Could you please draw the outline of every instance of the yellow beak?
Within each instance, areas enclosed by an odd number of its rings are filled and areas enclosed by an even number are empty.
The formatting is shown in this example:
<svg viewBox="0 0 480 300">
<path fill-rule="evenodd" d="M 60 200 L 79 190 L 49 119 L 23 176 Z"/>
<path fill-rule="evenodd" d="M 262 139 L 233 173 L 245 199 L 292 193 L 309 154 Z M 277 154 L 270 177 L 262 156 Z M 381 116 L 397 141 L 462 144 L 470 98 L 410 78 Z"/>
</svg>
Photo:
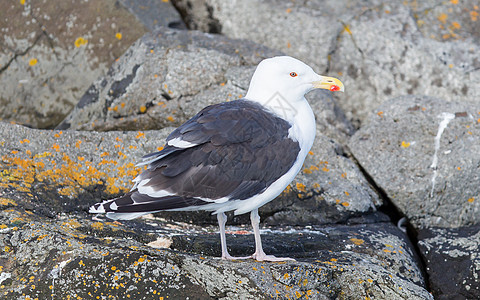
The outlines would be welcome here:
<svg viewBox="0 0 480 300">
<path fill-rule="evenodd" d="M 332 77 L 321 76 L 321 79 L 317 81 L 312 82 L 312 86 L 313 84 L 314 88 L 327 89 L 331 91 L 339 91 L 344 92 L 344 86 L 342 82 L 339 79 Z"/>
</svg>

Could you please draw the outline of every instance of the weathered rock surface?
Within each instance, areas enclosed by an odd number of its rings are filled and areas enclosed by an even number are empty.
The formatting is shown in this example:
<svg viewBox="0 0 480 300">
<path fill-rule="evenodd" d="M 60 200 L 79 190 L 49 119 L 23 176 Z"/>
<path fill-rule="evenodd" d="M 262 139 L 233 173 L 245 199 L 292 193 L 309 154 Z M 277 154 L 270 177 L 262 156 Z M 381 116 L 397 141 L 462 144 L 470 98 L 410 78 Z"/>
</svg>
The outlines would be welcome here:
<svg viewBox="0 0 480 300">
<path fill-rule="evenodd" d="M 333 299 L 339 298 L 352 299 L 366 298 L 387 299 L 403 298 L 414 299 L 434 299 L 425 289 L 423 276 L 417 266 L 411 246 L 403 233 L 389 223 L 328 227 L 317 227 L 306 229 L 277 230 L 270 228 L 263 230 L 265 249 L 271 253 L 295 257 L 298 261 L 285 263 L 262 263 L 251 260 L 239 261 L 224 261 L 214 257 L 219 255 L 219 240 L 216 227 L 203 227 L 151 218 L 120 223 L 96 220 L 81 212 L 58 213 L 48 218 L 27 207 L 32 200 L 25 194 L 17 193 L 13 195 L 2 195 L 0 199 L 0 243 L 2 247 L 0 254 L 0 293 L 7 299 L 40 298 L 84 298 L 107 297 L 114 299 L 156 299 L 177 298 L 202 299 L 268 299 L 276 297 L 286 298 Z M 228 232 L 229 248 L 233 254 L 252 253 L 253 237 L 238 227 Z M 51 205 L 37 198 L 35 202 L 46 210 L 52 209 Z"/>
<path fill-rule="evenodd" d="M 365 125 L 356 132 L 349 143 L 349 148 L 359 163 L 398 208 L 403 213 L 407 216 L 416 228 L 426 228 L 434 226 L 449 227 L 458 227 L 480 223 L 480 155 L 480 105 L 470 105 L 422 96 L 406 96 L 392 99 L 380 106 L 370 117 Z"/>
<path fill-rule="evenodd" d="M 480 270 L 480 224 L 475 226 L 452 229 L 442 228 L 434 228 L 421 230 L 418 237 L 419 241 L 418 245 L 422 256 L 427 266 L 426 270 L 428 274 L 431 290 L 436 299 L 480 299 L 480 282 L 479 278 Z"/>
<path fill-rule="evenodd" d="M 388 98 L 409 94 L 422 94 L 454 101 L 479 101 L 480 87 L 468 82 L 480 82 L 480 62 L 477 55 L 480 51 L 478 32 L 479 5 L 465 1 L 374 1 L 321 1 L 293 2 L 249 0 L 243 1 L 201 0 L 192 1 L 175 0 L 175 5 L 182 13 L 189 27 L 211 32 L 219 32 L 233 38 L 245 38 L 302 59 L 320 71 L 339 75 L 346 87 L 346 97 L 338 103 L 358 126 L 371 111 Z"/>
<path fill-rule="evenodd" d="M 30 201 L 29 209 L 37 213 L 44 213 L 48 216 L 53 217 L 51 211 L 63 211 L 70 212 L 80 210 L 86 210 L 88 206 L 102 199 L 119 195 L 129 190 L 131 186 L 131 181 L 142 169 L 133 165 L 146 153 L 156 151 L 171 129 L 148 132 L 112 132 L 104 133 L 68 131 L 43 131 L 0 122 L 0 131 L 3 132 L 0 142 L 1 169 L 0 186 L 3 194 L 26 194 L 26 201 Z M 37 207 L 37 200 L 49 203 L 49 210 L 42 212 L 43 206 Z"/>
<path fill-rule="evenodd" d="M 124 129 L 128 130 L 137 129 L 141 130 L 162 128 L 169 126 L 178 126 L 207 105 L 239 98 L 247 90 L 243 87 L 237 87 L 238 77 L 243 78 L 247 73 L 246 66 L 253 68 L 261 59 L 280 53 L 247 41 L 233 40 L 220 36 L 214 36 L 198 32 L 178 30 L 162 27 L 151 33 L 148 33 L 134 44 L 129 49 L 111 68 L 108 74 L 94 82 L 73 111 L 58 128 L 62 129 L 103 130 Z"/>
<path fill-rule="evenodd" d="M 408 94 L 419 94 L 456 102 L 479 102 L 480 86 L 469 83 L 480 82 L 480 62 L 477 54 L 480 50 L 479 39 L 459 27 L 478 26 L 468 16 L 462 21 L 456 19 L 440 22 L 452 9 L 464 11 L 461 15 L 467 15 L 466 11 L 473 11 L 473 4 L 465 2 L 452 3 L 455 1 L 425 1 L 417 7 L 415 2 L 410 3 L 395 1 L 369 7 L 363 12 L 350 19 L 345 20 L 345 31 L 341 36 L 332 55 L 331 71 L 342 73 L 345 86 L 350 87 L 348 101 L 339 103 L 353 119 L 363 121 L 370 112 L 387 99 Z M 456 38 L 446 38 L 443 34 L 446 28 Z M 427 28 L 423 29 L 424 24 Z"/>
<path fill-rule="evenodd" d="M 109 295 L 115 299 L 123 299 L 129 296 L 136 299 L 175 297 L 237 299 L 267 299 L 279 295 L 283 297 L 308 297 L 314 299 L 372 297 L 399 297 L 415 299 L 432 299 L 427 291 L 411 245 L 403 232 L 392 225 L 387 217 L 379 214 L 367 224 L 354 224 L 332 227 L 310 226 L 306 229 L 295 227 L 278 229 L 274 227 L 263 229 L 265 249 L 273 254 L 293 256 L 298 262 L 275 264 L 252 261 L 232 262 L 218 260 L 220 248 L 216 226 L 197 226 L 148 217 L 142 220 L 120 223 L 94 218 L 86 213 L 89 205 L 107 197 L 112 197 L 129 189 L 129 182 L 140 170 L 131 163 L 131 158 L 156 150 L 158 141 L 163 140 L 170 129 L 145 132 L 113 132 L 43 131 L 0 122 L 0 129 L 4 134 L 0 141 L 1 146 L 0 242 L 2 249 L 0 256 L 0 291 L 7 299 L 56 297 L 60 298 L 77 297 L 85 298 Z M 246 235 L 244 227 L 229 228 L 229 249 L 234 255 L 248 254 L 253 251 L 253 235 Z"/>
<path fill-rule="evenodd" d="M 115 4 L 115 1 L 81 1 L 41 2 L 28 1 L 5 1 L 0 4 L 0 61 L 0 107 L 0 119 L 11 121 L 39 128 L 53 128 L 64 119 L 94 79 L 105 73 L 108 66 L 128 48 L 132 42 L 138 39 L 145 31 L 144 27 L 126 10 Z"/>
<path fill-rule="evenodd" d="M 180 15 L 174 7 L 171 2 L 167 1 L 147 0 L 120 0 L 119 2 L 124 6 L 147 28 L 151 31 L 160 26 L 170 27 L 168 28 L 186 29 L 186 26 Z"/>
</svg>

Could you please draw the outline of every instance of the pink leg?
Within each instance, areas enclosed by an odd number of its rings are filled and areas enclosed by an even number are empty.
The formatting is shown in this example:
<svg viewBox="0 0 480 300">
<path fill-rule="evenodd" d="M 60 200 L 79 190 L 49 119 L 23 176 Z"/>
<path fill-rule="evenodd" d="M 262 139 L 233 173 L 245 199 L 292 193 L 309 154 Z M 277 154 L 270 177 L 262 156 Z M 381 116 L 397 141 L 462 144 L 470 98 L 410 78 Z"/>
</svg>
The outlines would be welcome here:
<svg viewBox="0 0 480 300">
<path fill-rule="evenodd" d="M 252 256 L 242 257 L 232 257 L 228 252 L 226 244 L 226 239 L 225 226 L 227 219 L 227 215 L 226 217 L 225 213 L 222 212 L 217 214 L 218 224 L 219 222 L 220 234 L 221 241 L 222 255 L 221 259 L 231 260 L 252 258 Z"/>
<path fill-rule="evenodd" d="M 254 232 L 255 240 L 256 250 L 252 257 L 258 261 L 295 261 L 295 259 L 284 257 L 276 257 L 272 255 L 266 255 L 263 250 L 260 234 L 259 229 L 260 217 L 258 213 L 258 209 L 256 209 L 251 212 L 251 221 Z"/>
</svg>

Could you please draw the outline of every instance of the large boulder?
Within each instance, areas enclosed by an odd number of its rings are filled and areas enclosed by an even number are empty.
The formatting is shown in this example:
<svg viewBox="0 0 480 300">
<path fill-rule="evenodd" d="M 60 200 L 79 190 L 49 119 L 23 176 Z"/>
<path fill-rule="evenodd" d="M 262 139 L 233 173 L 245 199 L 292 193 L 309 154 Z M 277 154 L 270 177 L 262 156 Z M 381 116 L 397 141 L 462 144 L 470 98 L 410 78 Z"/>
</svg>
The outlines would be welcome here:
<svg viewBox="0 0 480 300">
<path fill-rule="evenodd" d="M 416 228 L 426 228 L 435 226 L 446 227 L 458 227 L 480 223 L 480 155 L 480 105 L 471 105 L 422 96 L 406 96 L 392 99 L 380 106 L 350 140 L 349 147 L 355 158 L 376 184 Z"/>
<path fill-rule="evenodd" d="M 218 299 L 270 299 L 275 297 L 290 298 L 328 299 L 335 298 L 357 299 L 366 297 L 378 299 L 434 299 L 426 290 L 422 274 L 415 263 L 411 246 L 400 231 L 388 223 L 379 224 L 305 230 L 284 232 L 280 231 L 271 232 L 265 240 L 266 250 L 279 255 L 293 255 L 298 261 L 285 263 L 263 263 L 252 260 L 238 261 L 224 261 L 217 258 L 219 250 L 219 236 L 205 232 L 217 229 L 208 227 L 186 229 L 185 225 L 153 219 L 118 223 L 94 221 L 83 213 L 67 213 L 48 218 L 37 215 L 23 206 L 21 196 L 16 199 L 0 198 L 0 241 L 2 245 L 0 279 L 2 297 L 6 299 L 31 298 L 95 298 L 107 295 L 116 299 L 142 299 L 175 298 L 205 299 L 210 297 Z M 253 245 L 252 237 L 243 233 L 227 235 L 232 253 L 241 253 L 247 240 Z M 196 241 L 195 246 L 191 244 L 192 239 Z M 213 247 L 205 248 L 202 244 Z"/>
<path fill-rule="evenodd" d="M 49 216 L 53 216 L 58 212 L 72 212 L 80 210 L 86 210 L 89 206 L 103 199 L 115 197 L 128 191 L 132 184 L 131 180 L 143 170 L 134 164 L 146 153 L 158 151 L 158 147 L 162 145 L 161 141 L 166 137 L 171 129 L 147 132 L 138 131 L 126 132 L 110 132 L 101 134 L 93 132 L 61 131 L 50 131 L 31 129 L 21 126 L 0 122 L 0 131 L 4 132 L 0 140 L 0 151 L 2 174 L 0 178 L 0 187 L 3 195 L 27 194 L 25 201 L 29 203 L 28 209 Z"/>
<path fill-rule="evenodd" d="M 469 84 L 473 82 L 480 82 L 480 62 L 477 55 L 480 51 L 479 39 L 469 32 L 451 26 L 452 19 L 446 25 L 437 20 L 454 8 L 463 11 L 472 10 L 471 3 L 461 1 L 457 6 L 451 1 L 424 1 L 421 5 L 417 6 L 398 1 L 391 2 L 373 6 L 352 18 L 345 20 L 345 29 L 338 41 L 332 54 L 331 71 L 342 73 L 345 86 L 349 87 L 348 101 L 340 103 L 350 117 L 363 122 L 370 112 L 387 99 L 408 94 L 417 94 L 459 102 L 479 102 L 480 86 Z M 446 26 L 452 34 L 457 31 L 462 37 L 444 39 L 442 35 Z M 466 17 L 462 26 L 473 26 L 475 22 Z M 459 16 L 468 14 L 459 12 Z M 422 29 L 424 25 L 429 28 Z"/>
<path fill-rule="evenodd" d="M 118 0 L 124 6 L 147 28 L 152 31 L 161 26 L 180 29 L 186 29 L 186 26 L 179 13 L 169 1 L 145 0 Z"/>
<path fill-rule="evenodd" d="M 322 1 L 292 2 L 250 0 L 242 1 L 199 0 L 175 0 L 174 5 L 184 14 L 188 27 L 209 31 L 219 32 L 233 38 L 245 38 L 302 59 L 322 72 L 338 75 L 344 81 L 347 97 L 338 103 L 358 127 L 371 111 L 388 98 L 409 94 L 420 94 L 458 101 L 479 101 L 480 87 L 468 83 L 480 81 L 478 54 L 480 50 L 477 26 L 479 7 L 467 1 L 424 1 L 420 3 L 404 1 Z"/>
<path fill-rule="evenodd" d="M 42 2 L 23 0 L 21 1 L 3 1 L 0 5 L 0 61 L 0 107 L 0 119 L 39 128 L 53 128 L 65 118 L 94 79 L 105 73 L 110 64 L 128 48 L 130 44 L 144 34 L 145 29 L 127 10 L 118 5 L 112 0 L 98 2 L 94 1 L 78 1 Z"/>
<path fill-rule="evenodd" d="M 95 81 L 81 99 L 70 115 L 59 125 L 57 129 L 96 130 L 147 130 L 180 125 L 207 105 L 239 98 L 247 92 L 243 81 L 248 82 L 253 68 L 263 58 L 273 56 L 280 53 L 247 41 L 233 40 L 220 36 L 160 27 L 152 33 L 148 33 L 131 46 L 125 54 L 113 64 L 107 75 Z"/>
</svg>

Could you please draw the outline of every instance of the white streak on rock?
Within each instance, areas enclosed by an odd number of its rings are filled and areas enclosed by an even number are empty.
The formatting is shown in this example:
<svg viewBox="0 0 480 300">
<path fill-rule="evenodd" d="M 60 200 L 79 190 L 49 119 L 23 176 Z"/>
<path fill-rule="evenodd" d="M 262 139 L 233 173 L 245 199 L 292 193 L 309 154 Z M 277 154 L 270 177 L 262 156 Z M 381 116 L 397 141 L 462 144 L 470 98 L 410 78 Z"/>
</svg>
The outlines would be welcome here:
<svg viewBox="0 0 480 300">
<path fill-rule="evenodd" d="M 431 192 L 430 193 L 430 197 L 434 197 L 433 196 L 437 174 L 438 156 L 437 156 L 439 148 L 440 148 L 440 141 L 441 137 L 449 122 L 455 118 L 455 115 L 451 113 L 445 112 L 444 112 L 437 117 L 441 119 L 436 137 L 435 136 L 434 145 L 435 149 L 432 163 L 430 167 L 431 168 L 433 169 L 433 175 L 431 180 L 432 184 Z"/>
</svg>

